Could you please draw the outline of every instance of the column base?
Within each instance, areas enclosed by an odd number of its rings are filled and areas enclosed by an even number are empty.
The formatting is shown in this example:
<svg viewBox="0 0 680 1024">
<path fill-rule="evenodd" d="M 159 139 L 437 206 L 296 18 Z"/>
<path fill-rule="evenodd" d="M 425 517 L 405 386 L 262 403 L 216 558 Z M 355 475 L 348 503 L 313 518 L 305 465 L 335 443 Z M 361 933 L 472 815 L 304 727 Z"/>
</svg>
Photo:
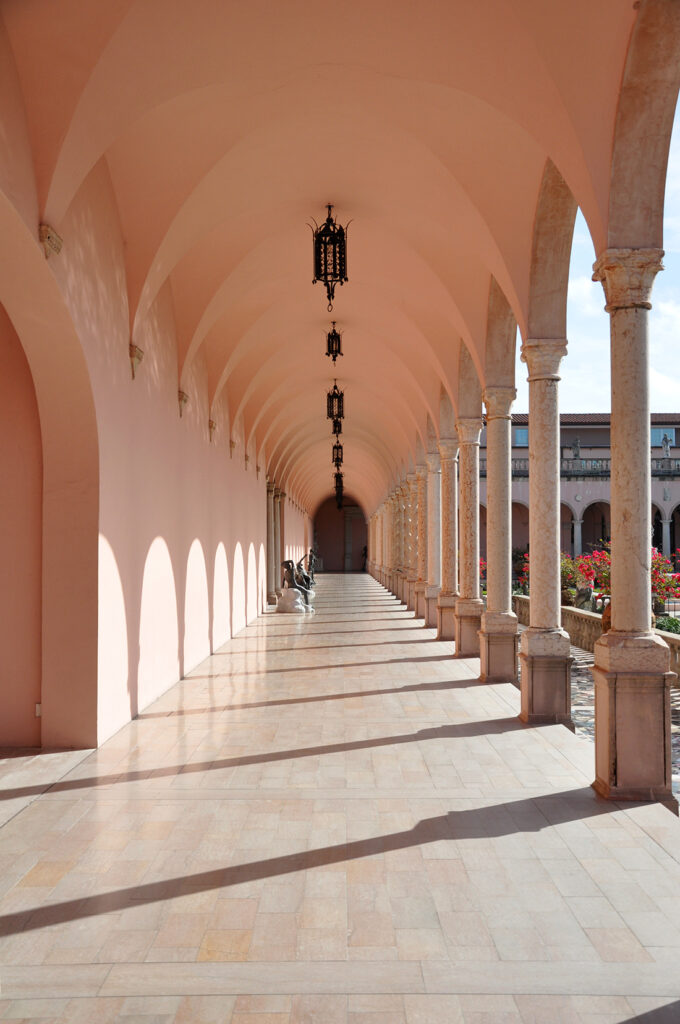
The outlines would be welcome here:
<svg viewBox="0 0 680 1024">
<path fill-rule="evenodd" d="M 484 605 L 482 599 L 466 599 L 459 596 L 454 613 L 455 629 L 456 657 L 479 656 L 480 650 L 479 632 L 481 617 L 484 611 Z"/>
<path fill-rule="evenodd" d="M 440 592 L 437 601 L 437 640 L 442 641 L 448 641 L 455 640 L 455 610 L 456 604 L 459 598 L 459 594 Z"/>
<path fill-rule="evenodd" d="M 427 585 L 424 581 L 420 580 L 415 583 L 415 614 L 417 618 L 425 619 L 427 614 L 426 597 L 425 593 Z"/>
<path fill-rule="evenodd" d="M 426 611 L 425 618 L 425 626 L 429 628 L 433 628 L 437 627 L 437 601 L 440 590 L 440 586 L 427 586 L 425 592 Z"/>
<path fill-rule="evenodd" d="M 521 711 L 519 717 L 522 722 L 534 724 L 562 724 L 575 731 L 571 715 L 571 698 L 570 671 L 573 660 L 570 655 L 570 641 L 567 633 L 558 628 L 552 630 L 529 627 L 522 635 L 520 644 L 521 680 Z"/>
<path fill-rule="evenodd" d="M 596 641 L 593 673 L 595 681 L 595 761 L 596 777 L 593 787 L 603 797 L 614 800 L 658 801 L 668 805 L 677 813 L 679 806 L 672 792 L 670 688 L 678 677 L 670 671 L 670 651 L 661 637 L 651 633 L 625 633 L 611 630 Z"/>
<path fill-rule="evenodd" d="M 397 580 L 396 595 L 401 603 L 405 603 L 404 598 L 404 587 L 405 579 L 404 574 L 400 572 Z"/>
<path fill-rule="evenodd" d="M 405 602 L 409 610 L 415 610 L 415 588 L 416 582 L 415 578 L 407 578 L 405 585 Z"/>
<path fill-rule="evenodd" d="M 507 682 L 517 683 L 518 663 L 517 651 L 518 645 L 517 618 L 514 613 L 497 613 L 485 612 L 482 616 L 479 634 L 480 650 L 480 681 L 488 683 Z"/>
<path fill-rule="evenodd" d="M 267 605 L 276 605 L 277 599 L 276 593 L 272 592 L 267 594 Z"/>
</svg>

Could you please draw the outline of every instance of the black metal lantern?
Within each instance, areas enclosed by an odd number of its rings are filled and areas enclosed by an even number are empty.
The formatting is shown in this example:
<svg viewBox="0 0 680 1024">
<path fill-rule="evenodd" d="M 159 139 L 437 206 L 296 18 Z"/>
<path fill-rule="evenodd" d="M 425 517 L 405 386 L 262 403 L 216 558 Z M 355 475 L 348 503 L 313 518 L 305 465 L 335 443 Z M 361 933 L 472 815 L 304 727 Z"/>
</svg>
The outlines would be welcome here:
<svg viewBox="0 0 680 1024">
<path fill-rule="evenodd" d="M 336 223 L 331 214 L 332 204 L 327 204 L 328 214 L 324 223 L 320 227 L 314 220 L 313 237 L 313 251 L 314 273 L 313 283 L 320 281 L 325 284 L 328 298 L 328 310 L 331 311 L 334 298 L 335 287 L 337 283 L 341 285 L 348 280 L 346 272 L 346 229 Z"/>
<path fill-rule="evenodd" d="M 327 348 L 326 355 L 332 357 L 333 364 L 335 365 L 337 357 L 343 355 L 341 348 L 341 335 L 335 328 L 336 321 L 332 321 L 332 330 L 327 333 Z"/>
<path fill-rule="evenodd" d="M 336 441 L 337 442 L 333 445 L 332 454 L 332 462 L 338 470 L 343 463 L 343 447 L 341 443 Z"/>
<path fill-rule="evenodd" d="M 343 474 L 339 472 L 334 473 L 335 485 L 336 504 L 338 509 L 342 509 L 343 499 Z"/>
<path fill-rule="evenodd" d="M 338 437 L 342 432 L 342 422 L 339 418 L 334 418 L 332 426 L 332 432 L 335 437 Z"/>
<path fill-rule="evenodd" d="M 327 393 L 327 419 L 340 419 L 344 418 L 344 393 L 338 389 L 337 382 L 335 380 L 333 389 Z"/>
</svg>

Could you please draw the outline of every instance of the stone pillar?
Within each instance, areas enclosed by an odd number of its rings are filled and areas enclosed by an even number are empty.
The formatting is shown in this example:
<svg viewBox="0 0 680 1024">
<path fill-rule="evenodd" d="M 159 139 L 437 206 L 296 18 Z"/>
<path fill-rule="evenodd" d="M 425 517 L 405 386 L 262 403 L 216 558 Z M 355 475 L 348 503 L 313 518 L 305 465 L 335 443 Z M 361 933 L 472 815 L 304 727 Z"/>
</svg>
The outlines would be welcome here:
<svg viewBox="0 0 680 1024">
<path fill-rule="evenodd" d="M 460 513 L 460 594 L 454 611 L 456 652 L 459 657 L 479 655 L 480 648 L 479 637 L 480 621 L 484 606 L 480 596 L 479 555 L 479 442 L 482 424 L 481 418 L 467 417 L 457 420 L 456 425 L 460 449 L 459 459 Z"/>
<path fill-rule="evenodd" d="M 441 488 L 440 484 L 441 470 L 439 452 L 427 454 L 427 583 L 425 591 L 426 610 L 425 625 L 431 627 L 437 627 L 437 601 L 441 588 Z"/>
<path fill-rule="evenodd" d="M 582 554 L 582 526 L 583 520 L 574 517 L 572 521 L 574 533 L 574 546 L 573 555 L 576 557 Z"/>
<path fill-rule="evenodd" d="M 603 283 L 610 320 L 612 413 L 611 420 L 611 590 L 612 626 L 595 644 L 595 732 L 596 792 L 616 800 L 660 800 L 678 807 L 671 790 L 670 686 L 677 677 L 670 670 L 670 651 L 662 638 L 651 630 L 651 491 L 648 334 L 648 316 L 653 280 L 662 266 L 660 249 L 609 249 L 594 264 L 594 279 Z"/>
<path fill-rule="evenodd" d="M 459 445 L 457 439 L 440 439 L 439 446 L 441 465 L 441 587 L 437 602 L 437 640 L 455 640 L 455 624 L 454 613 L 459 594 L 458 585 L 458 466 L 457 458 Z"/>
<path fill-rule="evenodd" d="M 276 593 L 276 553 L 274 496 L 275 488 L 273 482 L 267 481 L 266 487 L 267 501 L 267 603 L 275 605 L 277 600 Z"/>
<path fill-rule="evenodd" d="M 392 507 L 391 498 L 389 495 L 385 502 L 384 510 L 385 536 L 384 544 L 385 548 L 385 573 L 384 584 L 387 589 L 391 591 L 392 581 Z"/>
<path fill-rule="evenodd" d="M 397 591 L 397 596 L 402 603 L 406 603 L 406 582 L 408 574 L 408 511 L 407 507 L 408 497 L 408 488 L 403 481 L 397 490 L 398 500 L 398 511 L 400 535 L 399 560 L 399 571 Z"/>
<path fill-rule="evenodd" d="M 416 604 L 415 609 L 416 617 L 426 619 L 426 598 L 428 559 L 428 517 L 427 494 L 427 465 L 419 465 L 416 470 L 417 486 L 417 581 L 415 587 L 415 596 Z"/>
<path fill-rule="evenodd" d="M 517 678 L 517 618 L 512 609 L 512 561 L 511 544 L 512 534 L 511 481 L 511 423 L 510 410 L 516 395 L 515 389 L 510 387 L 490 387 L 483 392 L 486 409 L 487 436 L 487 608 L 481 619 L 480 644 L 480 679 L 485 682 L 515 682 Z"/>
<path fill-rule="evenodd" d="M 415 588 L 417 577 L 417 479 L 415 473 L 409 473 L 407 477 L 408 489 L 409 553 L 409 555 L 405 602 L 410 610 L 415 610 Z"/>
<path fill-rule="evenodd" d="M 567 347 L 566 339 L 554 340 L 527 339 L 522 346 L 522 360 L 528 364 L 529 396 L 530 623 L 520 641 L 521 681 L 521 720 L 534 723 L 560 722 L 572 728 L 571 713 L 570 668 L 571 664 L 569 636 L 561 627 L 560 528 L 560 462 L 558 396 L 559 368 Z"/>
<path fill-rule="evenodd" d="M 281 530 L 281 507 L 282 491 L 275 487 L 273 494 L 273 513 L 274 535 L 274 591 L 276 596 L 280 597 L 282 593 L 282 571 L 281 564 L 282 558 L 281 549 L 282 545 Z"/>
<path fill-rule="evenodd" d="M 373 514 L 369 517 L 368 524 L 368 553 L 367 568 L 370 574 L 374 577 L 375 569 L 375 514 Z"/>
<path fill-rule="evenodd" d="M 672 520 L 668 519 L 662 519 L 662 553 L 665 558 L 670 559 L 671 555 L 671 526 Z"/>
</svg>

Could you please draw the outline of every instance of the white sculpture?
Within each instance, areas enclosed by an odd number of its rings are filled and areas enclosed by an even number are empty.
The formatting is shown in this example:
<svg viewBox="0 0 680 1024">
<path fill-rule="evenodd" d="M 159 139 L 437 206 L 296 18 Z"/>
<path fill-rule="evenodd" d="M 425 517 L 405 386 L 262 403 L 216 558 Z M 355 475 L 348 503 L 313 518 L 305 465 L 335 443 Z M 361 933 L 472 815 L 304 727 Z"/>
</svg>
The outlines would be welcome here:
<svg viewBox="0 0 680 1024">
<path fill-rule="evenodd" d="M 305 614 L 306 608 L 301 594 L 298 590 L 285 586 L 277 603 L 276 612 L 288 613 Z"/>
</svg>

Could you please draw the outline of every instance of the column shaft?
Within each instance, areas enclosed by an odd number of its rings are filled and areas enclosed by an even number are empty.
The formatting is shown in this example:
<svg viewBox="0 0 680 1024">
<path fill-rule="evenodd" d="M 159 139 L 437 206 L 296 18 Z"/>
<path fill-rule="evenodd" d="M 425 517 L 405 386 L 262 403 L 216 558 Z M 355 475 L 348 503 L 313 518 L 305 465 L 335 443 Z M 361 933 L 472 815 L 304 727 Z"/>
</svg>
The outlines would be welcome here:
<svg viewBox="0 0 680 1024">
<path fill-rule="evenodd" d="M 453 439 L 441 439 L 439 445 L 441 464 L 441 588 L 437 603 L 437 639 L 442 640 L 453 640 L 455 636 L 455 622 L 454 615 L 458 594 L 458 441 Z"/>
<path fill-rule="evenodd" d="M 441 473 L 440 456 L 437 452 L 427 454 L 427 584 L 425 592 L 425 600 L 426 606 L 425 623 L 427 627 L 437 627 L 437 600 L 441 587 Z"/>
<path fill-rule="evenodd" d="M 479 577 L 479 440 L 482 426 L 481 419 L 465 418 L 457 421 L 456 425 L 460 447 L 459 464 L 460 508 L 460 596 L 456 604 L 455 614 L 456 634 L 456 656 L 479 655 L 479 630 L 483 604 L 480 596 Z"/>
<path fill-rule="evenodd" d="M 571 728 L 570 645 L 569 637 L 561 627 L 560 542 L 560 467 L 558 389 L 560 363 L 566 352 L 566 339 L 527 339 L 522 346 L 522 358 L 529 368 L 529 398 L 530 626 L 522 635 L 520 644 L 521 674 L 521 720 L 529 722 L 561 722 Z"/>
<path fill-rule="evenodd" d="M 268 481 L 266 486 L 267 502 L 267 602 L 270 604 L 276 604 L 276 568 L 275 545 L 274 508 L 274 484 Z"/>
<path fill-rule="evenodd" d="M 480 678 L 484 681 L 515 681 L 517 677 L 517 619 L 512 610 L 511 505 L 511 430 L 510 409 L 515 397 L 515 388 L 495 387 L 485 389 L 484 396 L 487 412 L 487 610 L 482 616 L 480 640 Z"/>
<path fill-rule="evenodd" d="M 416 599 L 415 613 L 417 617 L 426 619 L 426 599 L 425 592 L 427 584 L 428 550 L 428 518 L 427 495 L 427 465 L 419 465 L 416 470 L 417 482 L 417 582 L 415 587 Z"/>
</svg>

